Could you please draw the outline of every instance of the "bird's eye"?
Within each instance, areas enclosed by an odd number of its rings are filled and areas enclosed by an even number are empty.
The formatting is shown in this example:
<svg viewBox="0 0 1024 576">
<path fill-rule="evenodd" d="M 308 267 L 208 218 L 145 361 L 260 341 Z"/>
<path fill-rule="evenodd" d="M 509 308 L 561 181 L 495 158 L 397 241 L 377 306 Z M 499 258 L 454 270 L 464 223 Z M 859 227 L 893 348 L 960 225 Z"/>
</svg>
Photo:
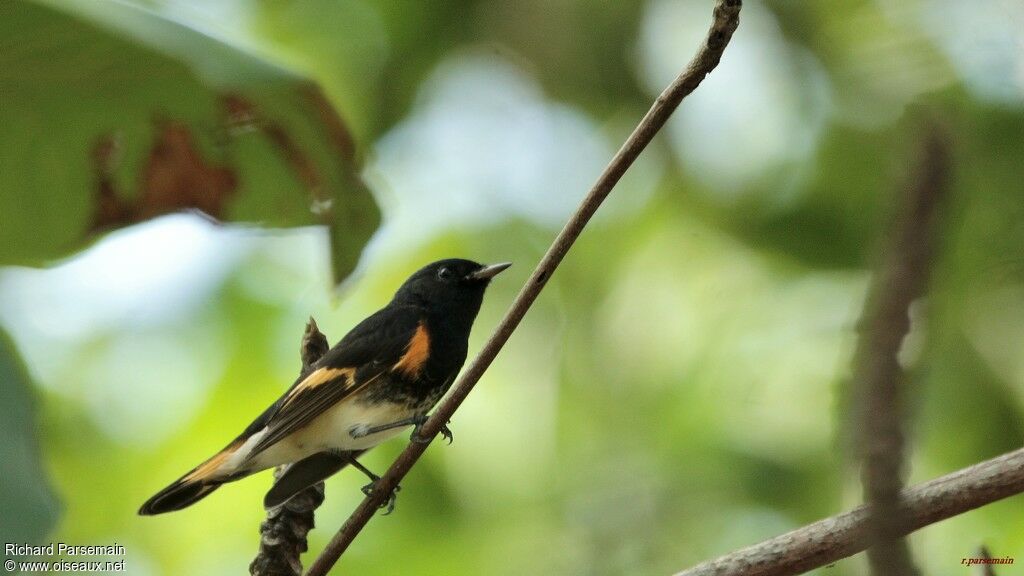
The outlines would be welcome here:
<svg viewBox="0 0 1024 576">
<path fill-rule="evenodd" d="M 454 274 L 449 267 L 443 267 L 438 270 L 437 275 L 439 279 L 447 281 L 453 278 Z"/>
</svg>

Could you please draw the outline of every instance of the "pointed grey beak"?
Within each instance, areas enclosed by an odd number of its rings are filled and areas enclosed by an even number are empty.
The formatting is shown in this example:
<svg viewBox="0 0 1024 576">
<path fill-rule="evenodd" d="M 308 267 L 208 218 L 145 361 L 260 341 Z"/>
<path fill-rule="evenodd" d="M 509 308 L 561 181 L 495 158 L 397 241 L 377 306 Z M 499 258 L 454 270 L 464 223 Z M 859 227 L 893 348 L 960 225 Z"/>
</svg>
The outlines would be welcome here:
<svg viewBox="0 0 1024 576">
<path fill-rule="evenodd" d="M 511 266 L 512 262 L 506 262 L 502 263 L 494 264 L 484 266 L 477 270 L 469 274 L 466 278 L 470 280 L 489 280 Z"/>
</svg>

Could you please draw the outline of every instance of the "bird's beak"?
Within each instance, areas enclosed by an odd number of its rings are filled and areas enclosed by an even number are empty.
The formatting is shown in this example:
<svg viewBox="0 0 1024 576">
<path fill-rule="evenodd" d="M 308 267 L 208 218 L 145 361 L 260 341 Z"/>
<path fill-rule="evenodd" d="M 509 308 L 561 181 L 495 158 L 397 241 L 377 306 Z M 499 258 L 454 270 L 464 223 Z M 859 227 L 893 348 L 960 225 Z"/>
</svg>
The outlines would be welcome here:
<svg viewBox="0 0 1024 576">
<path fill-rule="evenodd" d="M 467 280 L 489 280 L 511 266 L 512 262 L 505 262 L 503 263 L 494 264 L 484 266 L 466 276 Z"/>
</svg>

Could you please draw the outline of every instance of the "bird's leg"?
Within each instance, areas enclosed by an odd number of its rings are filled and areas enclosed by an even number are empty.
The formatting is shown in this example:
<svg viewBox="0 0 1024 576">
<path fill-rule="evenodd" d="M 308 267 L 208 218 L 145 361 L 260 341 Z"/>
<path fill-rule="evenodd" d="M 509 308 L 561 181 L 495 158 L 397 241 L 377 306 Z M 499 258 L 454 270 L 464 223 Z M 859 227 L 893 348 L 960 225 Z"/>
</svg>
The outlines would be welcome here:
<svg viewBox="0 0 1024 576">
<path fill-rule="evenodd" d="M 419 443 L 426 443 L 430 441 L 422 437 L 420 434 L 423 424 L 427 421 L 428 416 L 424 414 L 406 419 L 393 424 L 381 426 L 375 428 L 386 429 L 400 426 L 415 425 L 410 438 L 411 441 Z M 441 426 L 440 434 L 451 444 L 453 441 L 453 434 L 446 424 Z"/>
<path fill-rule="evenodd" d="M 354 458 L 349 458 L 349 463 L 354 467 L 363 473 L 373 482 L 375 482 L 381 478 L 375 474 L 360 463 Z"/>
<path fill-rule="evenodd" d="M 374 426 L 368 426 L 364 424 L 353 426 L 349 431 L 350 436 L 358 439 L 375 433 L 397 428 L 413 425 L 420 427 L 427 417 L 424 415 L 418 415 L 386 424 Z"/>
<path fill-rule="evenodd" d="M 354 458 L 349 458 L 349 462 L 354 467 L 366 475 L 372 481 L 360 489 L 367 496 L 371 495 L 376 488 L 381 478 L 361 464 Z M 397 493 L 401 490 L 401 486 L 395 486 L 389 495 L 386 501 L 381 504 L 379 508 L 387 508 L 383 515 L 391 514 L 395 508 L 397 497 Z"/>
<path fill-rule="evenodd" d="M 414 429 L 411 438 L 413 442 L 424 443 L 428 442 L 419 435 L 423 425 L 428 419 L 428 415 L 423 414 L 411 417 L 387 424 L 372 426 L 359 425 L 352 427 L 349 431 L 350 436 L 354 438 L 361 438 L 371 434 L 397 428 L 413 425 Z M 453 434 L 447 425 L 443 425 L 439 433 L 451 444 L 453 440 Z"/>
</svg>

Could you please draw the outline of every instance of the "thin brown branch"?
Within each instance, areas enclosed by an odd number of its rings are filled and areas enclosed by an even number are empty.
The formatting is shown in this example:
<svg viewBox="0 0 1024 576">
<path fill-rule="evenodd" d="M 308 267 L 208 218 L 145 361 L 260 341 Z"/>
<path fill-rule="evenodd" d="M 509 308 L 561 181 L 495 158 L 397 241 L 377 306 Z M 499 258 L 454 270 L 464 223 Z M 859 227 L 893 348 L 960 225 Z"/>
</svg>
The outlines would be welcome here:
<svg viewBox="0 0 1024 576">
<path fill-rule="evenodd" d="M 824 566 L 865 550 L 870 544 L 867 506 L 861 506 L 851 511 L 828 518 L 680 572 L 675 576 L 791 576 Z M 902 536 L 921 528 L 994 502 L 1024 492 L 1024 449 L 1020 449 L 902 491 L 901 510 L 906 521 L 898 535 Z"/>
<path fill-rule="evenodd" d="M 314 526 L 314 510 L 324 501 L 324 482 L 319 482 L 295 495 L 281 506 L 267 510 L 267 518 L 261 523 L 260 530 L 261 535 L 259 551 L 249 568 L 251 576 L 300 576 L 303 571 L 299 555 L 307 550 L 307 534 Z M 310 318 L 301 341 L 302 375 L 306 374 L 314 363 L 330 349 L 326 336 L 319 331 L 314 319 Z M 274 472 L 275 481 L 285 472 L 287 466 L 278 466 Z"/>
<path fill-rule="evenodd" d="M 946 140 L 933 128 L 925 139 L 920 163 L 897 211 L 882 265 L 877 273 L 866 303 L 857 350 L 855 354 L 853 382 L 859 399 L 854 426 L 859 426 L 859 454 L 861 459 L 865 501 L 872 505 L 871 525 L 872 545 L 867 551 L 872 573 L 878 576 L 910 576 L 918 574 L 905 541 L 898 536 L 902 522 L 898 499 L 903 486 L 904 458 L 904 375 L 898 360 L 899 349 L 910 328 L 910 305 L 925 294 L 934 248 L 936 213 L 948 187 L 949 157 Z"/>
<path fill-rule="evenodd" d="M 455 385 L 446 399 L 434 412 L 421 431 L 422 436 L 432 440 L 468 395 L 512 334 L 542 289 L 598 208 L 627 170 L 663 126 L 685 96 L 691 93 L 717 65 L 738 24 L 742 0 L 717 0 L 713 13 L 714 20 L 704 43 L 686 68 L 657 99 L 651 108 L 611 161 L 554 241 L 520 292 L 494 333 Z M 414 442 L 409 444 L 381 479 L 377 489 L 360 504 L 325 548 L 308 572 L 307 576 L 324 576 L 356 537 L 385 499 L 423 454 L 428 444 Z"/>
</svg>

